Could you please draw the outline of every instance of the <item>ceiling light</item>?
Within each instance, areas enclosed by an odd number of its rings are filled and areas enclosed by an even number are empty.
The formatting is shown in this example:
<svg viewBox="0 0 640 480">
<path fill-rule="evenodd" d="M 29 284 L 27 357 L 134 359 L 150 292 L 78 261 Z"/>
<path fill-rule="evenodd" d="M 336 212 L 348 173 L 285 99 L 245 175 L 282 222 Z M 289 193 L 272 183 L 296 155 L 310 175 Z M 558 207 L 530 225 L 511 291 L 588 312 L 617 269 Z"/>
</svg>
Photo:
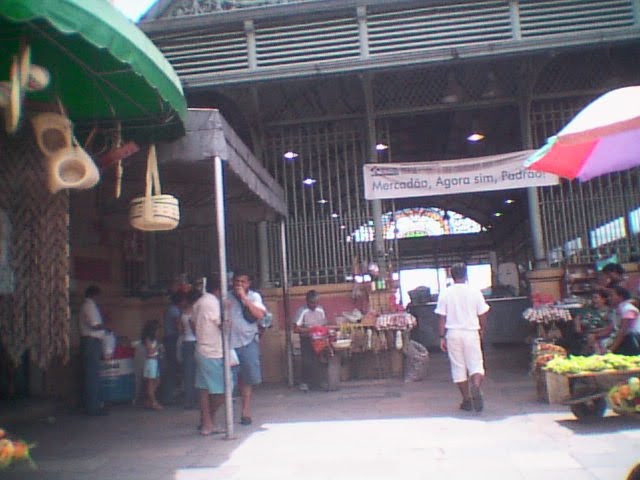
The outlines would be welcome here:
<svg viewBox="0 0 640 480">
<path fill-rule="evenodd" d="M 515 203 L 515 200 L 511 199 L 506 199 L 504 203 L 507 204 L 511 204 Z"/>
<path fill-rule="evenodd" d="M 339 214 L 338 214 L 334 212 L 334 213 L 331 214 L 331 217 L 334 218 L 338 218 L 339 216 Z"/>
<path fill-rule="evenodd" d="M 388 145 L 382 143 L 378 143 L 376 146 L 376 150 L 379 151 L 383 151 L 388 149 Z"/>
<path fill-rule="evenodd" d="M 292 151 L 289 151 L 283 154 L 284 158 L 289 159 L 287 160 L 292 160 L 298 157 L 298 155 L 297 153 Z"/>
<path fill-rule="evenodd" d="M 482 133 L 474 132 L 467 137 L 467 140 L 471 142 L 478 142 L 484 139 L 485 137 Z"/>
<path fill-rule="evenodd" d="M 493 213 L 494 218 L 495 217 L 499 217 L 503 216 L 503 213 L 501 212 L 497 212 Z"/>
<path fill-rule="evenodd" d="M 309 177 L 310 178 L 306 178 L 303 180 L 303 184 L 308 185 L 306 186 L 311 186 L 316 183 L 316 179 L 311 178 Z"/>
<path fill-rule="evenodd" d="M 324 204 L 328 203 L 328 200 L 327 200 L 323 198 L 319 200 L 316 202 L 320 204 Z"/>
<path fill-rule="evenodd" d="M 347 228 L 346 225 L 341 225 L 340 228 L 341 229 L 343 230 Z"/>
</svg>

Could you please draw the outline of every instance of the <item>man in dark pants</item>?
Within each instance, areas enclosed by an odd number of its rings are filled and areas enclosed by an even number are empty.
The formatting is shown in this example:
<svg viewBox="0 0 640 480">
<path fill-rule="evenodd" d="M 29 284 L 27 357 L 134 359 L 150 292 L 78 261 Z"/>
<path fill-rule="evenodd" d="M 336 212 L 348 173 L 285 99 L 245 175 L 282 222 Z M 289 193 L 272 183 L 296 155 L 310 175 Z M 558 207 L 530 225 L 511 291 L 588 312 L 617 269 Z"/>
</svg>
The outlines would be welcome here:
<svg viewBox="0 0 640 480">
<path fill-rule="evenodd" d="M 88 415 L 104 415 L 108 413 L 105 407 L 100 386 L 100 371 L 102 355 L 102 338 L 104 334 L 105 327 L 95 299 L 100 293 L 100 288 L 92 284 L 85 291 L 85 299 L 80 311 L 79 319 L 81 338 L 81 350 L 84 378 L 84 406 Z"/>
</svg>

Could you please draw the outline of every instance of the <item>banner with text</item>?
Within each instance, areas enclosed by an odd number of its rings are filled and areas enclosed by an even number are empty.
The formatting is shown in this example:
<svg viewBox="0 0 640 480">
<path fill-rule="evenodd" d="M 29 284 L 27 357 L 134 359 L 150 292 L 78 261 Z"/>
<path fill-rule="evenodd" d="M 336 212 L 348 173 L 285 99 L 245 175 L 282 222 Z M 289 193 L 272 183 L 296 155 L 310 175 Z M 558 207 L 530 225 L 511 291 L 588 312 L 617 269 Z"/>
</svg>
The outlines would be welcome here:
<svg viewBox="0 0 640 480">
<path fill-rule="evenodd" d="M 553 174 L 525 169 L 523 162 L 535 151 L 531 150 L 498 155 L 457 160 L 410 163 L 379 163 L 365 164 L 363 168 L 365 193 L 365 198 L 369 200 L 426 196 L 500 190 L 554 185 L 559 183 L 559 177 Z"/>
</svg>

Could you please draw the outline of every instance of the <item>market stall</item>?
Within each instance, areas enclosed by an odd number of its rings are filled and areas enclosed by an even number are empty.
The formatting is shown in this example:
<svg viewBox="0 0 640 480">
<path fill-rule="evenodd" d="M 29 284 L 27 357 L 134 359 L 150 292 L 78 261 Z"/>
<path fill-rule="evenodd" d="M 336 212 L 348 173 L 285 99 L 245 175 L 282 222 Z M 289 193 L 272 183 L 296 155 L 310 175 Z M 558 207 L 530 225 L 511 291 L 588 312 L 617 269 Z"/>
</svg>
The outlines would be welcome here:
<svg viewBox="0 0 640 480">
<path fill-rule="evenodd" d="M 91 132 L 100 132 L 124 142 L 134 138 L 141 144 L 163 139 L 174 139 L 183 134 L 186 103 L 178 77 L 162 54 L 138 28 L 107 2 L 100 0 L 62 0 L 55 2 L 28 0 L 8 0 L 0 3 L 0 153 L 0 207 L 4 248 L 2 253 L 0 313 L 0 336 L 2 340 L 2 362 L 7 362 L 12 369 L 24 368 L 29 372 L 30 394 L 67 395 L 61 389 L 70 383 L 70 372 L 61 369 L 71 358 L 73 328 L 70 309 L 71 257 L 69 250 L 69 230 L 70 190 L 90 189 L 100 181 L 100 157 L 91 147 Z M 105 148 L 121 146 L 117 140 Z"/>
</svg>

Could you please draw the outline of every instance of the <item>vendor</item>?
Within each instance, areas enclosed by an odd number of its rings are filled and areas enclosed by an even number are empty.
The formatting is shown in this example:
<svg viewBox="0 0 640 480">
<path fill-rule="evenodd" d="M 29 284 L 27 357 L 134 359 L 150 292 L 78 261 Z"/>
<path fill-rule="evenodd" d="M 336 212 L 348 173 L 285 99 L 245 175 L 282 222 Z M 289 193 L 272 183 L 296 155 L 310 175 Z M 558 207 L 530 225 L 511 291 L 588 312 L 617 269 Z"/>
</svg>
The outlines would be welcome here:
<svg viewBox="0 0 640 480">
<path fill-rule="evenodd" d="M 640 355 L 640 312 L 631 299 L 630 292 L 621 286 L 617 286 L 612 289 L 612 304 L 616 306 L 616 311 L 617 315 L 620 320 L 620 325 L 612 340 L 610 351 L 614 353 L 625 355 Z"/>
<path fill-rule="evenodd" d="M 306 304 L 299 309 L 294 320 L 294 332 L 300 334 L 300 339 L 302 362 L 302 380 L 299 386 L 301 390 L 306 391 L 310 388 L 315 389 L 322 389 L 326 384 L 326 364 L 322 363 L 319 357 L 314 351 L 309 333 L 310 328 L 316 326 L 323 326 L 327 324 L 326 316 L 323 308 L 318 304 L 319 296 L 318 292 L 314 290 L 309 290 L 305 295 Z"/>
</svg>

